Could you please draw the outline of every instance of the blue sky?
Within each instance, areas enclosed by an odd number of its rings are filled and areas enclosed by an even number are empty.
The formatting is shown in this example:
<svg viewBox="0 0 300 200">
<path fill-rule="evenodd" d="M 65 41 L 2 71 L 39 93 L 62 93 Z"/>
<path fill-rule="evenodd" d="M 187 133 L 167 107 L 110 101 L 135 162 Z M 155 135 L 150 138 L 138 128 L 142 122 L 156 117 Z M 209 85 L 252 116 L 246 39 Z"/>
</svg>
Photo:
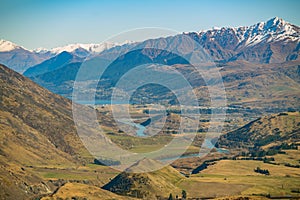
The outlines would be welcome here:
<svg viewBox="0 0 300 200">
<path fill-rule="evenodd" d="M 169 1 L 157 0 L 148 1 L 142 0 L 80 0 L 0 0 L 0 21 L 1 25 L 0 34 L 0 38 L 9 40 L 30 49 L 40 47 L 50 48 L 60 46 L 71 43 L 99 43 L 114 35 L 127 30 L 145 27 L 158 27 L 171 29 L 179 32 L 204 30 L 215 26 L 219 27 L 226 26 L 238 26 L 251 25 L 261 21 L 265 21 L 273 17 L 277 16 L 296 25 L 300 26 L 300 1 L 296 0 L 267 0 L 235 1 L 217 0 L 213 1 L 191 0 L 180 1 L 176 0 Z"/>
</svg>

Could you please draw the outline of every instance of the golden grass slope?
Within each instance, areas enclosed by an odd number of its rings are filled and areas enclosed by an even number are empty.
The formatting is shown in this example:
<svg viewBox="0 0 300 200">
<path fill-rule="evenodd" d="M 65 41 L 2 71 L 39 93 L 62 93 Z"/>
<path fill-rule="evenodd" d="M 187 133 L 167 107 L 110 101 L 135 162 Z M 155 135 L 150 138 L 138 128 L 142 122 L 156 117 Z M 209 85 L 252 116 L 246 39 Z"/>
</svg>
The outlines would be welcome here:
<svg viewBox="0 0 300 200">
<path fill-rule="evenodd" d="M 102 189 L 98 187 L 92 186 L 87 185 L 79 183 L 66 183 L 65 185 L 60 188 L 57 192 L 49 197 L 45 197 L 41 199 L 43 200 L 47 200 L 68 199 L 80 199 L 99 200 L 99 199 L 104 200 L 130 200 L 135 198 L 128 197 L 124 197 L 113 193 Z"/>
</svg>

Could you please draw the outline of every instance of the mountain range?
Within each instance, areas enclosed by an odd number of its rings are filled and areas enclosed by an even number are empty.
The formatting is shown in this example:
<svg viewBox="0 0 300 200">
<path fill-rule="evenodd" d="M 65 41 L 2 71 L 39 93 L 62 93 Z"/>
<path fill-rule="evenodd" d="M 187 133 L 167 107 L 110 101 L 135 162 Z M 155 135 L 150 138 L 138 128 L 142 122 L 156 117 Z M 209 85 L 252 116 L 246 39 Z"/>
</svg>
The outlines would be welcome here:
<svg viewBox="0 0 300 200">
<path fill-rule="evenodd" d="M 8 41 L 0 40 L 0 63 L 4 64 L 17 71 L 23 73 L 27 69 L 65 51 L 77 56 L 83 58 L 100 53 L 107 56 L 115 52 L 119 53 L 138 45 L 145 46 L 151 42 L 172 44 L 174 49 L 182 49 L 185 53 L 186 45 L 182 44 L 180 35 L 185 35 L 191 37 L 201 45 L 207 51 L 214 61 L 223 62 L 238 60 L 246 60 L 250 62 L 261 63 L 279 63 L 291 60 L 297 60 L 299 56 L 299 43 L 300 39 L 299 34 L 299 27 L 276 17 L 265 22 L 261 22 L 253 25 L 235 28 L 228 27 L 218 28 L 197 32 L 185 32 L 182 34 L 165 38 L 160 38 L 153 40 L 147 40 L 143 42 L 134 42 L 126 41 L 121 44 L 106 42 L 99 44 L 72 44 L 51 49 L 38 48 L 33 50 L 29 50 L 23 47 Z"/>
</svg>

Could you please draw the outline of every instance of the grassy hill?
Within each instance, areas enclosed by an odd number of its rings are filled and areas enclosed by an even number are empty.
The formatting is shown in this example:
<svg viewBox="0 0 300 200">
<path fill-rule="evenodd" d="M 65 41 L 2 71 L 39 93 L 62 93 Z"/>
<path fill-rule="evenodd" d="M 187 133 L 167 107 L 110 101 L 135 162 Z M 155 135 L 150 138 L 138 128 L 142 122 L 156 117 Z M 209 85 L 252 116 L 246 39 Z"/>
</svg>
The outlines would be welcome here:
<svg viewBox="0 0 300 200">
<path fill-rule="evenodd" d="M 122 172 L 111 181 L 102 187 L 105 189 L 118 194 L 123 195 L 141 198 L 148 199 L 156 199 L 156 196 L 167 197 L 171 193 L 175 193 L 180 194 L 181 192 L 180 188 L 177 187 L 176 184 L 186 178 L 179 173 L 179 172 L 170 166 L 165 167 L 157 171 L 146 173 L 133 173 L 137 170 L 142 169 L 146 169 L 154 165 L 158 165 L 157 161 L 150 160 L 148 159 L 144 159 L 131 167 L 126 172 Z"/>
<path fill-rule="evenodd" d="M 242 127 L 236 130 L 223 135 L 219 139 L 217 143 L 218 147 L 245 149 L 252 151 L 265 150 L 277 148 L 281 148 L 282 145 L 294 143 L 298 143 L 300 140 L 300 112 L 289 112 L 285 113 L 282 113 L 265 116 L 253 121 Z"/>
</svg>

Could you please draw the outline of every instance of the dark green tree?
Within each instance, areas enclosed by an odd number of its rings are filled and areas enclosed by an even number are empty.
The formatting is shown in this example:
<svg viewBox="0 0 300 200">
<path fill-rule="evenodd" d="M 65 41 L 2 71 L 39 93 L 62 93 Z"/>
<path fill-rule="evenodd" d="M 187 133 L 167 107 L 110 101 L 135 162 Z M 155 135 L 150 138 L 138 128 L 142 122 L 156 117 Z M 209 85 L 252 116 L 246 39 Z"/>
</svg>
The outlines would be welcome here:
<svg viewBox="0 0 300 200">
<path fill-rule="evenodd" d="M 182 199 L 185 200 L 187 198 L 187 194 L 185 190 L 182 190 Z"/>
<path fill-rule="evenodd" d="M 168 199 L 169 200 L 173 200 L 173 197 L 171 192 Z"/>
</svg>

